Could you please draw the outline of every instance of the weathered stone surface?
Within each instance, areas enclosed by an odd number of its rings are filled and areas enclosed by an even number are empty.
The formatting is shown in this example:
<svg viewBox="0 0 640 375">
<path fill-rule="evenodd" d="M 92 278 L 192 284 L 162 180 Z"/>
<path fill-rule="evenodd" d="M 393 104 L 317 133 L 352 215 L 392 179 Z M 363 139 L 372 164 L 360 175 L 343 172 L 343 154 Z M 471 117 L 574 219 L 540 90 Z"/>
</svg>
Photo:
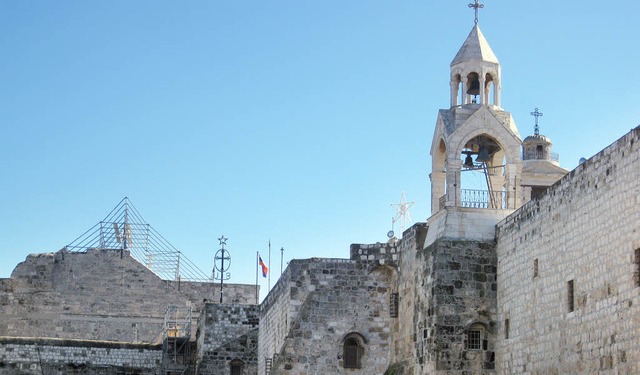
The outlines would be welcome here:
<svg viewBox="0 0 640 375">
<path fill-rule="evenodd" d="M 199 320 L 197 343 L 197 373 L 203 375 L 210 374 L 214 375 L 230 373 L 230 361 L 242 361 L 244 374 L 255 374 L 257 369 L 258 332 L 259 316 L 258 305 L 216 304 L 207 303 L 204 308 Z"/>
<path fill-rule="evenodd" d="M 121 373 L 148 375 L 156 374 L 159 370 L 162 357 L 162 346 L 158 345 L 64 339 L 44 339 L 0 337 L 0 374 L 4 375 L 23 374 L 61 374 L 79 375 L 84 374 L 96 374 L 103 375 Z"/>
<path fill-rule="evenodd" d="M 68 338 L 156 343 L 161 339 L 165 311 L 169 305 L 183 306 L 187 303 L 191 304 L 197 318 L 204 301 L 219 298 L 219 289 L 211 283 L 164 281 L 133 258 L 127 251 L 100 249 L 93 249 L 86 252 L 70 252 L 61 251 L 54 253 L 30 255 L 15 268 L 10 279 L 0 280 L 0 336 Z M 225 300 L 237 303 L 255 303 L 255 286 L 249 285 L 227 284 L 225 288 Z"/>
<path fill-rule="evenodd" d="M 640 126 L 577 168 L 549 189 L 541 199 L 530 202 L 498 225 L 498 311 L 497 363 L 500 373 L 560 373 L 609 373 L 632 374 L 640 373 L 640 284 L 633 277 L 639 271 L 640 225 Z M 574 312 L 568 310 L 568 283 L 574 281 Z M 505 338 L 505 320 L 509 318 L 509 339 Z"/>
</svg>

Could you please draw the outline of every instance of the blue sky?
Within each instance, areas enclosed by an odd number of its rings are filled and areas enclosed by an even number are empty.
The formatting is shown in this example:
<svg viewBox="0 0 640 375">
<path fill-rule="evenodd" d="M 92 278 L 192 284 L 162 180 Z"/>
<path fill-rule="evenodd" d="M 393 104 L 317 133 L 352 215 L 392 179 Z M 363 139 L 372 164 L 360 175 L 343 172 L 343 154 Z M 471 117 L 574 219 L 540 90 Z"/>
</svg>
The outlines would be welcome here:
<svg viewBox="0 0 640 375">
<path fill-rule="evenodd" d="M 350 243 L 385 242 L 394 212 L 390 204 L 399 202 L 402 190 L 415 204 L 410 211 L 415 223 L 430 216 L 429 150 L 438 108 L 449 107 L 449 64 L 474 24 L 468 1 L 327 1 L 102 1 L 0 1 L 0 208 L 1 256 L 0 277 L 8 277 L 14 267 L 30 253 L 57 251 L 102 219 L 126 195 L 154 228 L 206 271 L 211 269 L 220 234 L 224 234 L 233 259 L 231 283 L 254 283 L 256 250 L 265 254 L 269 238 L 275 250 L 285 247 L 285 258 L 348 257 Z M 640 2 L 627 0 L 611 3 L 567 0 L 569 1 L 486 1 L 479 25 L 502 64 L 502 106 L 513 115 L 523 137 L 534 132 L 531 112 L 537 106 L 545 115 L 540 119 L 541 133 L 551 137 L 562 166 L 573 169 L 581 156 L 590 157 L 639 124 L 637 65 L 640 60 L 636 15 L 640 13 Z M 279 275 L 279 258 L 274 250 L 271 268 Z"/>
</svg>

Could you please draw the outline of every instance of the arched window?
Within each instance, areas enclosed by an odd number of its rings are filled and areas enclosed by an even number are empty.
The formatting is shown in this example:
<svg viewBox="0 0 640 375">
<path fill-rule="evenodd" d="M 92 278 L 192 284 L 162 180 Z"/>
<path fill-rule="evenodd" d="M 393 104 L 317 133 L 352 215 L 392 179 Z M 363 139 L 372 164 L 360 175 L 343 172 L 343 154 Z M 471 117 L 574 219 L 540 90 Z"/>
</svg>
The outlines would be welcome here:
<svg viewBox="0 0 640 375">
<path fill-rule="evenodd" d="M 243 369 L 244 365 L 243 361 L 242 361 L 238 359 L 235 359 L 231 361 L 230 366 L 230 374 L 233 375 L 242 375 L 243 373 Z"/>
<path fill-rule="evenodd" d="M 358 369 L 362 367 L 362 357 L 364 354 L 364 338 L 360 334 L 356 333 L 351 333 L 345 337 L 343 344 L 343 368 L 354 368 Z"/>
</svg>

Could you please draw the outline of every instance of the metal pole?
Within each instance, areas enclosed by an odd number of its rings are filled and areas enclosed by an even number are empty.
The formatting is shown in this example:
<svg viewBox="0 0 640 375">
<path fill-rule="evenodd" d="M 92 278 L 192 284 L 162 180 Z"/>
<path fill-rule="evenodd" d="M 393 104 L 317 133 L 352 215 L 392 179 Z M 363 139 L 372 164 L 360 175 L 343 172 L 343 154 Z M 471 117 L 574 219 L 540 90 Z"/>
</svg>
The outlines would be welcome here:
<svg viewBox="0 0 640 375">
<path fill-rule="evenodd" d="M 256 305 L 258 304 L 259 298 L 258 278 L 259 254 L 259 252 L 256 252 L 256 284 L 255 282 L 256 288 Z"/>
<path fill-rule="evenodd" d="M 281 253 L 281 276 L 283 272 L 283 257 L 284 249 L 282 246 L 280 251 Z"/>
<path fill-rule="evenodd" d="M 271 262 L 270 264 L 271 258 L 271 244 L 269 239 L 269 247 L 268 264 L 269 270 L 271 270 Z M 266 293 L 269 293 L 271 288 L 270 287 L 270 278 L 271 272 L 268 272 L 268 292 Z"/>
<path fill-rule="evenodd" d="M 223 281 L 224 279 L 223 272 L 221 271 L 221 276 L 220 281 L 221 281 L 220 286 L 220 304 L 224 303 L 223 302 Z M 221 270 L 222 270 L 224 270 L 224 246 L 223 244 L 222 249 Z"/>
</svg>

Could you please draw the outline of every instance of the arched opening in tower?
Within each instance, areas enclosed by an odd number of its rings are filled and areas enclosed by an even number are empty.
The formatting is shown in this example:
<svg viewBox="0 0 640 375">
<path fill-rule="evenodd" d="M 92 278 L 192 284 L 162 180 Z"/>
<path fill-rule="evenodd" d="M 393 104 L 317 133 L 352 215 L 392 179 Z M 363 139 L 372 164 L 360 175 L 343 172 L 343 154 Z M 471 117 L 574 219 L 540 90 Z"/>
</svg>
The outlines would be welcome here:
<svg viewBox="0 0 640 375">
<path fill-rule="evenodd" d="M 505 183 L 505 170 L 506 160 L 504 150 L 495 139 L 485 134 L 481 134 L 467 141 L 460 155 L 462 166 L 460 178 L 461 207 L 501 209 L 506 208 L 507 201 Z"/>
</svg>

